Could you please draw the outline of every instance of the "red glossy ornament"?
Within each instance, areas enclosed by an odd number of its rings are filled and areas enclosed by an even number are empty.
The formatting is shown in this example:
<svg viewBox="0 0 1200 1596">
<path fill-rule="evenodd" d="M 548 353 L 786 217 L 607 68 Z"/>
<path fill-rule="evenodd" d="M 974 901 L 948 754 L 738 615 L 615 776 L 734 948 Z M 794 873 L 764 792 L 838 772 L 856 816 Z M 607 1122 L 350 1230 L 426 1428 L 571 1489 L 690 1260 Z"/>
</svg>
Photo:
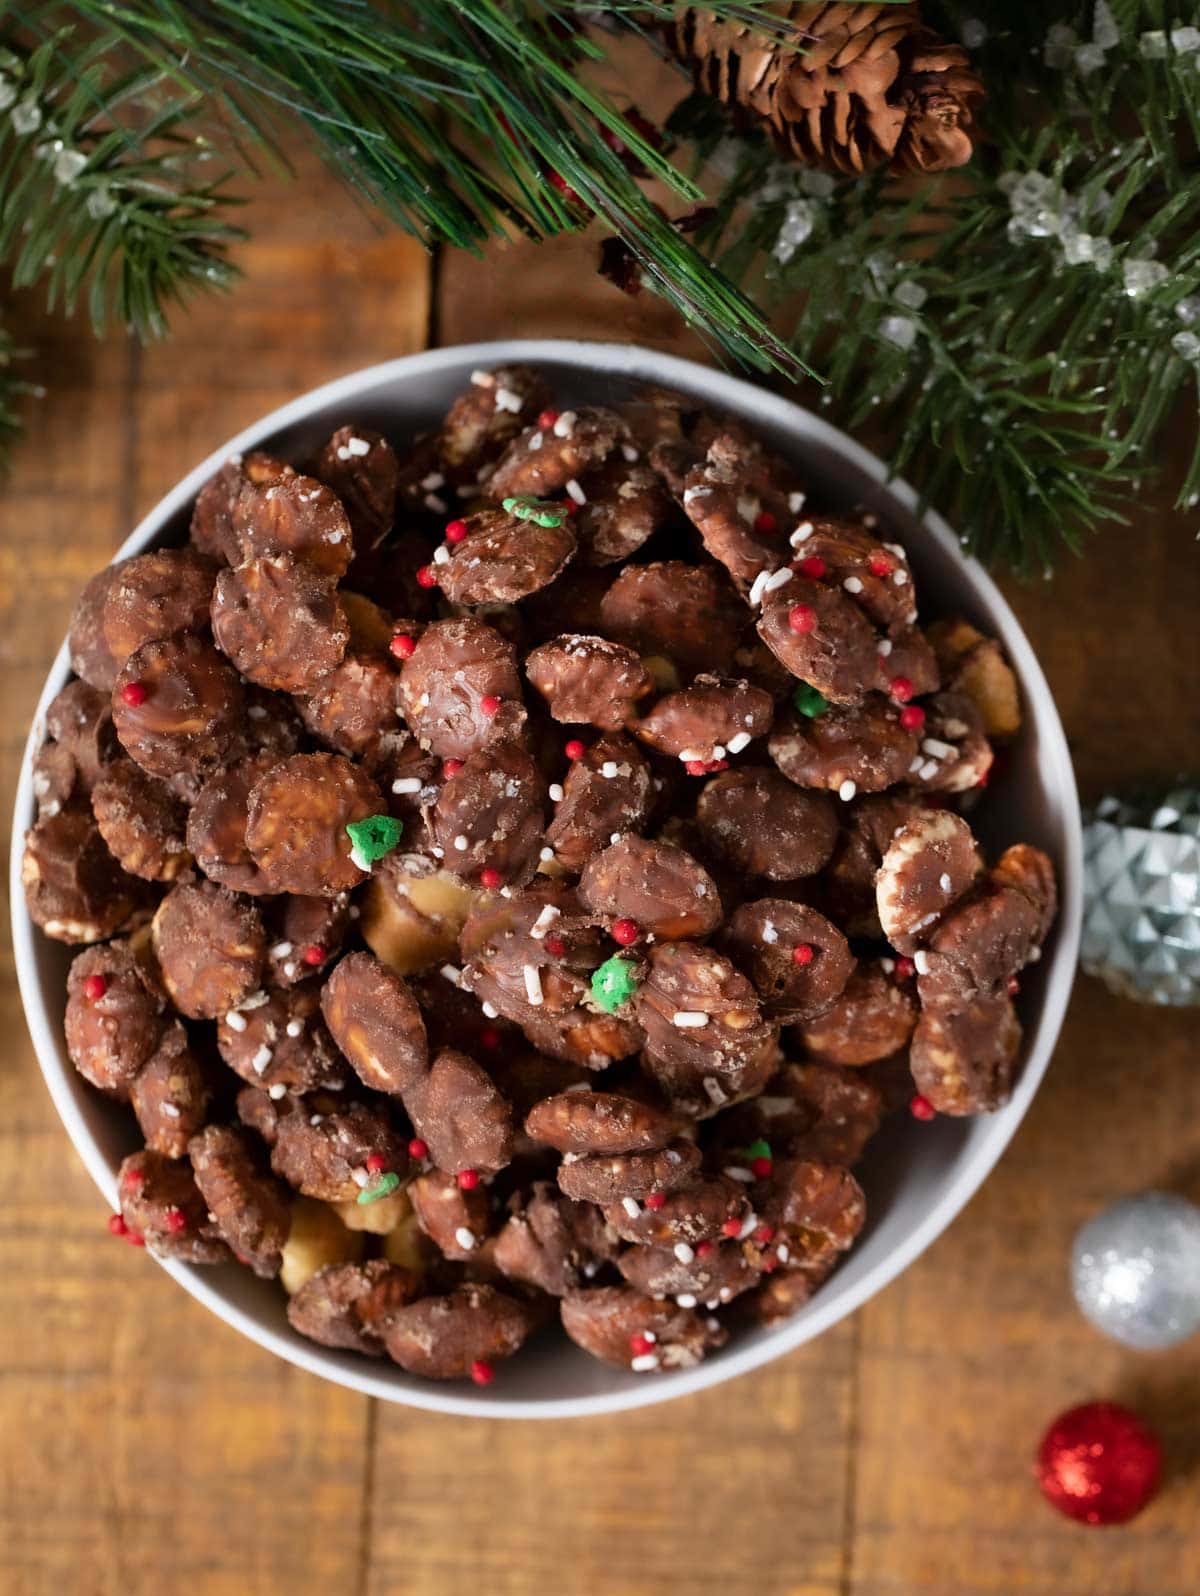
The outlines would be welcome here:
<svg viewBox="0 0 1200 1596">
<path fill-rule="evenodd" d="M 1162 1470 L 1162 1447 L 1156 1436 L 1128 1409 L 1113 1402 L 1094 1402 L 1072 1408 L 1056 1419 L 1047 1431 L 1037 1452 L 1036 1471 L 1039 1486 L 1046 1499 L 1064 1515 L 1089 1525 L 1116 1525 L 1132 1519 L 1146 1506 L 1158 1488 Z"/>
<path fill-rule="evenodd" d="M 302 954 L 303 962 L 312 967 L 316 967 L 324 963 L 328 955 L 327 950 L 323 944 L 315 943 L 306 947 Z"/>
<path fill-rule="evenodd" d="M 638 938 L 641 933 L 638 925 L 632 918 L 622 917 L 613 921 L 610 930 L 611 937 L 621 946 L 626 947 L 632 945 Z"/>
<path fill-rule="evenodd" d="M 920 1094 L 916 1094 L 911 1099 L 909 1105 L 910 1115 L 919 1121 L 926 1122 L 933 1120 L 936 1116 L 936 1110 L 926 1097 Z"/>
<path fill-rule="evenodd" d="M 479 1186 L 480 1178 L 478 1171 L 472 1168 L 468 1168 L 459 1172 L 456 1178 L 457 1184 L 460 1189 L 466 1191 L 474 1190 Z"/>
</svg>

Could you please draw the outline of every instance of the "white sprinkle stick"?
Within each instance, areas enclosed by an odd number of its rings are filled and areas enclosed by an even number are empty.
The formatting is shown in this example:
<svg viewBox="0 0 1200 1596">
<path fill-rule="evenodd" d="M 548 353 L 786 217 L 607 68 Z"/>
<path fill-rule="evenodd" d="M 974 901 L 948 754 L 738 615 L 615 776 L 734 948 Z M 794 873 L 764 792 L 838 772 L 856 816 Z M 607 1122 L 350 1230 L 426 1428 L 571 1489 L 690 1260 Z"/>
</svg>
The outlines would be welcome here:
<svg viewBox="0 0 1200 1596">
<path fill-rule="evenodd" d="M 843 589 L 853 595 L 859 595 L 863 590 L 863 584 L 859 578 L 852 576 L 844 579 L 843 584 Z"/>
<path fill-rule="evenodd" d="M 675 1299 L 678 1306 L 689 1309 L 695 1307 L 697 1302 L 696 1295 L 689 1293 L 677 1294 Z"/>
<path fill-rule="evenodd" d="M 536 940 L 543 939 L 549 927 L 561 914 L 561 910 L 553 904 L 546 904 L 530 929 L 530 936 Z"/>
<path fill-rule="evenodd" d="M 791 535 L 789 541 L 792 547 L 798 547 L 810 538 L 815 530 L 814 525 L 811 521 L 805 521 L 799 525 Z"/>
<path fill-rule="evenodd" d="M 838 795 L 840 799 L 847 802 L 853 799 L 857 791 L 856 783 L 848 779 L 841 783 L 838 789 Z"/>
<path fill-rule="evenodd" d="M 582 506 L 587 503 L 586 495 L 576 479 L 572 478 L 565 483 L 565 490 L 575 504 Z"/>
<path fill-rule="evenodd" d="M 748 595 L 748 601 L 751 606 L 756 606 L 760 604 L 765 591 L 769 575 L 768 570 L 762 569 L 756 576 Z"/>
<path fill-rule="evenodd" d="M 271 1100 L 277 1101 L 281 1099 L 286 1095 L 287 1087 L 282 1083 L 276 1083 L 268 1088 L 268 1095 Z"/>
<path fill-rule="evenodd" d="M 495 394 L 495 408 L 507 411 L 514 414 L 519 414 L 523 407 L 524 402 L 519 394 L 505 387 L 497 387 Z"/>
<path fill-rule="evenodd" d="M 729 754 L 738 754 L 748 745 L 751 740 L 750 734 L 742 730 L 729 739 L 726 746 Z"/>
<path fill-rule="evenodd" d="M 637 1218 L 640 1214 L 641 1210 L 637 1201 L 629 1196 L 622 1199 L 622 1205 L 627 1215 L 631 1218 Z"/>
<path fill-rule="evenodd" d="M 304 1021 L 297 1019 L 290 1020 L 285 1028 L 287 1037 L 296 1038 L 303 1034 L 304 1028 Z"/>
<path fill-rule="evenodd" d="M 549 787 L 549 796 L 552 802 L 558 803 L 562 801 L 564 796 L 564 790 L 562 785 L 558 783 L 552 783 Z"/>
<path fill-rule="evenodd" d="M 602 776 L 607 779 L 615 779 L 619 773 L 619 769 L 617 763 L 611 760 L 607 760 L 602 763 L 600 772 Z"/>
<path fill-rule="evenodd" d="M 370 452 L 370 444 L 365 440 L 352 436 L 348 441 L 346 446 L 351 457 L 363 458 Z M 440 485 L 440 482 L 434 486 Z"/>
<path fill-rule="evenodd" d="M 440 967 L 439 973 L 453 985 L 458 986 L 461 981 L 461 970 L 457 967 L 448 963 Z"/>
<path fill-rule="evenodd" d="M 258 1049 L 251 1059 L 251 1064 L 256 1073 L 261 1075 L 270 1063 L 273 1057 L 272 1050 L 263 1043 Z"/>
<path fill-rule="evenodd" d="M 288 941 L 281 941 L 270 948 L 270 957 L 281 960 L 288 958 L 293 951 L 293 944 Z"/>
<path fill-rule="evenodd" d="M 948 893 L 952 890 L 952 879 L 948 873 L 942 873 L 939 879 L 939 886 L 942 891 Z"/>
<path fill-rule="evenodd" d="M 928 974 L 930 969 L 928 953 L 924 950 L 919 950 L 914 954 L 913 963 L 918 974 L 924 975 Z"/>
<path fill-rule="evenodd" d="M 247 1028 L 247 1022 L 243 1015 L 233 1009 L 225 1014 L 225 1022 L 228 1027 L 236 1032 L 244 1032 Z"/>
<path fill-rule="evenodd" d="M 690 1264 L 694 1259 L 695 1255 L 694 1250 L 688 1243 L 682 1241 L 675 1244 L 673 1249 L 676 1259 L 684 1264 Z"/>
<path fill-rule="evenodd" d="M 543 1002 L 543 994 L 539 969 L 531 964 L 526 964 L 523 971 L 525 987 L 528 1001 L 534 1006 L 540 1006 Z"/>
<path fill-rule="evenodd" d="M 806 496 L 803 492 L 798 491 L 794 491 L 788 494 L 787 502 L 790 514 L 799 514 L 801 511 L 805 502 Z"/>
<path fill-rule="evenodd" d="M 392 792 L 397 795 L 406 794 L 413 794 L 419 792 L 422 784 L 419 778 L 415 777 L 397 778 L 392 784 Z"/>
<path fill-rule="evenodd" d="M 473 1233 L 465 1227 L 459 1227 L 455 1230 L 454 1237 L 455 1241 L 460 1248 L 465 1251 L 472 1251 L 476 1244 L 476 1239 Z"/>
<path fill-rule="evenodd" d="M 678 1028 L 700 1028 L 706 1025 L 709 1017 L 706 1013 L 699 1011 L 674 1011 L 671 1022 Z"/>
<path fill-rule="evenodd" d="M 793 574 L 791 568 L 785 566 L 772 574 L 768 579 L 764 588 L 764 593 L 774 592 L 788 583 L 791 579 Z"/>
<path fill-rule="evenodd" d="M 646 1353 L 636 1356 L 631 1360 L 630 1367 L 633 1372 L 651 1372 L 659 1368 L 659 1357 L 653 1353 Z"/>
<path fill-rule="evenodd" d="M 929 737 L 922 740 L 921 747 L 926 754 L 942 760 L 956 752 L 954 746 L 936 738 Z"/>
</svg>

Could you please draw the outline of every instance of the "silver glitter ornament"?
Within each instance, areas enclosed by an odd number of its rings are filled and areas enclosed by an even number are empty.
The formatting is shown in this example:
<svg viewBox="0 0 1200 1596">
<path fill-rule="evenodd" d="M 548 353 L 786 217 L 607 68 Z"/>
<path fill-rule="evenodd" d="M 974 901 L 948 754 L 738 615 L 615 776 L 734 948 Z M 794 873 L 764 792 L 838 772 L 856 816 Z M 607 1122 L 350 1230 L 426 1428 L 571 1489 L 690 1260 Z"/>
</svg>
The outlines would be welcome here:
<svg viewBox="0 0 1200 1596">
<path fill-rule="evenodd" d="M 1147 1351 L 1172 1347 L 1200 1330 L 1200 1207 L 1179 1196 L 1150 1190 L 1119 1201 L 1084 1225 L 1075 1238 L 1072 1256 L 1072 1287 L 1079 1309 L 1102 1332 L 1127 1345 Z"/>
<path fill-rule="evenodd" d="M 1104 798 L 1086 818 L 1084 834 L 1085 898 L 1080 964 L 1087 973 L 1098 976 L 1117 994 L 1160 1005 L 1200 1004 L 1200 787 L 1180 779 L 1177 785 L 1144 798 Z"/>
</svg>

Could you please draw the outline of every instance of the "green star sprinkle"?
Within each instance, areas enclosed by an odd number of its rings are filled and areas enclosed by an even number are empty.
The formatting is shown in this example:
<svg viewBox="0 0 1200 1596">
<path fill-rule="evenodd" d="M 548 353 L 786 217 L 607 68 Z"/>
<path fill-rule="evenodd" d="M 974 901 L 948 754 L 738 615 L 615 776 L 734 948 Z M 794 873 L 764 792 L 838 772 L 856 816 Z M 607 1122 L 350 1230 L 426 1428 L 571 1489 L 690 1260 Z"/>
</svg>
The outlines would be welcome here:
<svg viewBox="0 0 1200 1596">
<path fill-rule="evenodd" d="M 637 989 L 638 982 L 631 962 L 615 954 L 596 969 L 591 977 L 591 992 L 594 1000 L 602 1010 L 611 1014 L 630 1000 Z"/>
<path fill-rule="evenodd" d="M 507 497 L 502 500 L 503 509 L 519 519 L 530 521 L 544 528 L 560 528 L 568 515 L 566 509 L 551 502 L 531 497 Z"/>
<path fill-rule="evenodd" d="M 744 1151 L 744 1156 L 748 1162 L 761 1158 L 769 1160 L 773 1157 L 769 1142 L 760 1138 L 751 1143 Z"/>
<path fill-rule="evenodd" d="M 817 718 L 829 708 L 829 702 L 821 693 L 808 684 L 803 683 L 795 691 L 793 698 L 794 706 L 799 713 L 809 718 Z"/>
<path fill-rule="evenodd" d="M 380 1175 L 372 1185 L 363 1189 L 359 1192 L 356 1200 L 358 1205 L 367 1205 L 379 1200 L 395 1191 L 400 1185 L 400 1177 L 394 1172 L 389 1171 Z"/>
<path fill-rule="evenodd" d="M 368 870 L 373 863 L 381 859 L 395 848 L 399 842 L 403 829 L 402 822 L 389 815 L 379 814 L 348 823 L 345 828 L 351 842 L 351 857 L 354 864 L 362 870 Z"/>
</svg>

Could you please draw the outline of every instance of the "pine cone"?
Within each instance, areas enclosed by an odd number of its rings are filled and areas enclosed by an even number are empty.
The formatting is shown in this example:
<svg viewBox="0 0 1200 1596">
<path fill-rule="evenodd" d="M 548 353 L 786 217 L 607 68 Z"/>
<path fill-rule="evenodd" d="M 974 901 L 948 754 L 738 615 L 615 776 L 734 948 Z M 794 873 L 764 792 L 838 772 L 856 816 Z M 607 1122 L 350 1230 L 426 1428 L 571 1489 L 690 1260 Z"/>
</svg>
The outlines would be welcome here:
<svg viewBox="0 0 1200 1596">
<path fill-rule="evenodd" d="M 684 7 L 665 29 L 671 50 L 693 69 L 697 85 L 751 122 L 760 122 L 786 152 L 804 164 L 855 174 L 883 165 L 895 172 L 931 172 L 963 165 L 973 153 L 972 109 L 984 92 L 963 47 L 945 42 L 923 24 L 916 4 L 794 3 L 779 4 L 778 15 L 793 27 L 801 48 L 776 40 L 746 24 L 720 20 L 702 7 Z"/>
</svg>

